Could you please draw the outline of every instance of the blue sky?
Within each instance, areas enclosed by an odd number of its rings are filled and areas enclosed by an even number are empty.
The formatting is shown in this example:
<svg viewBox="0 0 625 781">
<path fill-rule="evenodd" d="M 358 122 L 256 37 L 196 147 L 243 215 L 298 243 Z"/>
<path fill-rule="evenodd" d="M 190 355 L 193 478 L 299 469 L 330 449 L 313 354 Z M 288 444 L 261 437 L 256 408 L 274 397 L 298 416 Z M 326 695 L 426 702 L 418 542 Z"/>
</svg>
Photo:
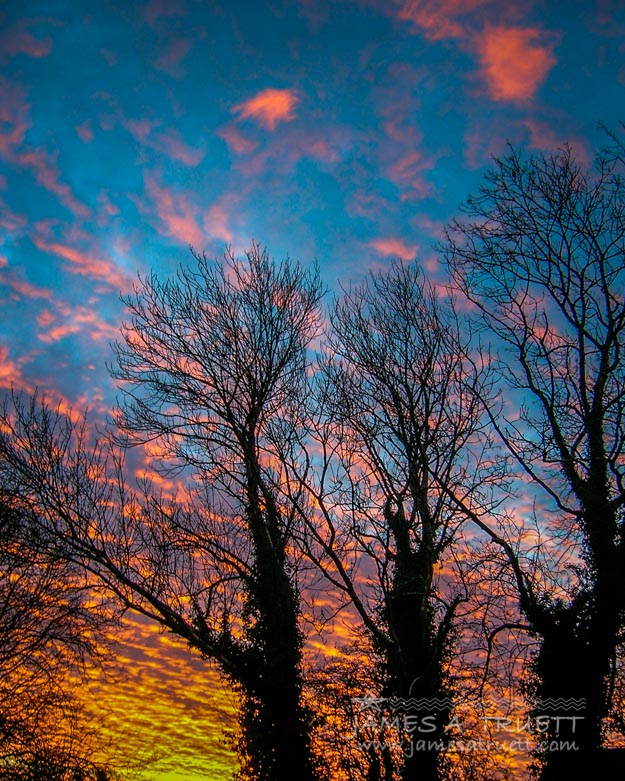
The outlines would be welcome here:
<svg viewBox="0 0 625 781">
<path fill-rule="evenodd" d="M 568 141 L 582 162 L 591 163 L 595 149 L 605 138 L 597 123 L 615 128 L 625 117 L 625 11 L 620 1 L 380 0 L 235 2 L 92 0 L 9 0 L 0 6 L 0 293 L 3 315 L 0 327 L 0 386 L 28 391 L 38 388 L 66 408 L 87 406 L 104 417 L 115 395 L 105 364 L 124 315 L 119 292 L 129 292 L 138 272 L 172 273 L 180 263 L 193 263 L 188 247 L 220 257 L 227 243 L 240 253 L 256 239 L 274 255 L 319 262 L 329 287 L 355 280 L 398 257 L 419 259 L 432 277 L 444 275 L 432 247 L 465 198 L 477 188 L 492 156 L 505 153 L 507 141 L 530 152 L 549 152 Z"/>
</svg>

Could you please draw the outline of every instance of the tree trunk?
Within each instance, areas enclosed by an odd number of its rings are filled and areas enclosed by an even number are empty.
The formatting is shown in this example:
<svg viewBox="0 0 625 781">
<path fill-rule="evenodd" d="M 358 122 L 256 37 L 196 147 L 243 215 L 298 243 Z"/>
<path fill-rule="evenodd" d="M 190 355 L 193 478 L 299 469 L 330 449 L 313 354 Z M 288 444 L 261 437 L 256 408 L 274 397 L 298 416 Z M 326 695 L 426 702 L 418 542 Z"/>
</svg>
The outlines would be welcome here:
<svg viewBox="0 0 625 781">
<path fill-rule="evenodd" d="M 450 711 L 443 667 L 444 648 L 439 645 L 430 603 L 432 591 L 432 557 L 425 551 L 404 551 L 397 556 L 392 590 L 386 597 L 385 615 L 391 642 L 385 653 L 387 677 L 387 695 L 404 700 L 403 707 L 394 715 L 407 727 L 403 730 L 404 762 L 400 776 L 403 781 L 438 781 L 440 768 L 441 743 L 445 738 L 445 728 L 449 722 Z"/>
<path fill-rule="evenodd" d="M 298 624 L 299 610 L 297 595 L 286 571 L 286 555 L 280 515 L 270 491 L 261 489 L 260 470 L 254 456 L 248 457 L 248 520 L 254 545 L 255 562 L 253 575 L 249 583 L 248 609 L 256 620 L 248 635 L 251 641 L 253 663 L 247 671 L 242 682 L 247 699 L 242 720 L 244 749 L 248 759 L 247 775 L 243 773 L 243 778 L 255 781 L 291 781 L 296 778 L 305 781 L 317 779 L 310 742 L 311 716 L 302 703 L 301 650 L 302 639 Z"/>
</svg>

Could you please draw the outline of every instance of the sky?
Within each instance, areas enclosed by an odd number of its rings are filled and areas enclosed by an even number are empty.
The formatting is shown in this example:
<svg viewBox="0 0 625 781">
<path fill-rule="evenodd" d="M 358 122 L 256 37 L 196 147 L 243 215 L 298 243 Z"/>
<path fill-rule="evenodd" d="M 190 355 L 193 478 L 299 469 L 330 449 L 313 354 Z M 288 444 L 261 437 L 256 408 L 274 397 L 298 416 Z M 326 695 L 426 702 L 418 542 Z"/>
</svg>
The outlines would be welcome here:
<svg viewBox="0 0 625 781">
<path fill-rule="evenodd" d="M 625 116 L 625 7 L 621 0 L 341 0 L 300 0 L 205 2 L 198 0 L 3 0 L 0 13 L 0 388 L 45 392 L 50 400 L 104 417 L 116 394 L 106 366 L 125 311 L 119 294 L 130 292 L 137 275 L 154 271 L 165 276 L 193 260 L 188 247 L 218 258 L 229 244 L 238 255 L 256 239 L 275 257 L 291 256 L 306 264 L 318 261 L 329 288 L 362 279 L 369 269 L 385 268 L 393 258 L 418 259 L 433 279 L 444 275 L 433 246 L 468 195 L 475 192 L 493 157 L 505 153 L 507 142 L 531 152 L 549 152 L 568 142 L 582 164 L 592 164 L 594 151 L 606 138 L 598 123 L 614 129 Z M 125 680 L 109 683 L 106 698 L 127 744 L 160 747 L 162 758 L 152 767 L 154 779 L 227 779 L 233 765 L 221 746 L 220 728 L 230 723 L 233 704 L 214 673 L 154 629 L 134 621 L 123 638 L 128 670 Z"/>
</svg>

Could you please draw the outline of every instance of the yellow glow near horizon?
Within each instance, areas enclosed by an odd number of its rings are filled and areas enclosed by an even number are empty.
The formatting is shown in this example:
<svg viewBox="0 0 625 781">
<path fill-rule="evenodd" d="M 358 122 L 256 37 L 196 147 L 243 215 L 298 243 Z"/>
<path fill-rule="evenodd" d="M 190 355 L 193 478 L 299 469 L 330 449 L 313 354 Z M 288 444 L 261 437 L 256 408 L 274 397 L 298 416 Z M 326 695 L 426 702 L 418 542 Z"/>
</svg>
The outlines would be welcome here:
<svg viewBox="0 0 625 781">
<path fill-rule="evenodd" d="M 237 766 L 236 755 L 226 746 L 227 734 L 235 728 L 236 697 L 214 665 L 200 657 L 171 635 L 162 633 L 157 626 L 135 616 L 126 619 L 111 661 L 111 671 L 95 676 L 83 690 L 86 709 L 101 737 L 101 758 L 118 771 L 157 781 L 229 781 Z"/>
</svg>

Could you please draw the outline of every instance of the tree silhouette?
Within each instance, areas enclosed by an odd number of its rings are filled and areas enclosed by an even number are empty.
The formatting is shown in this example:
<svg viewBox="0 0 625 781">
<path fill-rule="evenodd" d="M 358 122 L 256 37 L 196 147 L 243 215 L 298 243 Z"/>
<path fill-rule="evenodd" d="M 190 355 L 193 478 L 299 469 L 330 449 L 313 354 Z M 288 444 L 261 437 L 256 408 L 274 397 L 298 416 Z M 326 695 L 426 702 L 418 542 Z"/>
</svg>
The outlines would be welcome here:
<svg viewBox="0 0 625 781">
<path fill-rule="evenodd" d="M 0 502 L 0 776 L 8 781 L 55 781 L 68 781 L 75 778 L 107 778 L 106 771 L 92 762 L 90 754 L 97 740 L 97 731 L 88 726 L 75 698 L 69 674 L 80 675 L 90 663 L 99 663 L 104 633 L 112 629 L 113 617 L 94 603 L 83 574 L 62 557 L 45 553 L 43 542 L 36 528 L 24 513 L 12 506 L 12 498 L 3 492 Z"/>
<path fill-rule="evenodd" d="M 436 719 L 435 729 L 397 730 L 402 749 L 394 754 L 401 778 L 438 779 L 443 771 L 444 752 L 436 746 L 445 739 L 454 687 L 450 664 L 454 643 L 454 622 L 458 607 L 469 599 L 469 587 L 453 547 L 466 516 L 439 485 L 463 492 L 467 502 L 486 501 L 498 470 L 480 468 L 485 448 L 491 444 L 483 434 L 484 423 L 479 398 L 489 394 L 489 379 L 471 363 L 467 347 L 471 335 L 462 335 L 462 325 L 453 307 L 442 301 L 416 264 L 406 266 L 398 262 L 387 272 L 370 276 L 362 286 L 350 290 L 337 300 L 330 315 L 318 393 L 317 440 L 322 459 L 311 457 L 311 500 L 323 518 L 307 538 L 309 553 L 356 610 L 380 661 L 383 697 L 405 700 L 408 709 L 391 714 L 391 718 Z M 454 584 L 441 572 L 444 563 L 455 574 Z M 426 739 L 433 748 L 420 750 L 418 739 Z M 388 773 L 381 760 L 376 777 Z"/>
<path fill-rule="evenodd" d="M 300 609 L 295 558 L 291 550 L 296 513 L 283 498 L 284 469 L 275 453 L 295 438 L 307 389 L 307 345 L 316 333 L 321 287 L 318 276 L 287 260 L 277 264 L 255 244 L 242 262 L 228 252 L 223 265 L 194 255 L 195 265 L 162 282 L 154 275 L 139 281 L 134 295 L 126 301 L 131 317 L 115 350 L 118 362 L 113 375 L 121 381 L 122 401 L 117 412 L 118 437 L 126 444 L 145 444 L 160 454 L 156 465 L 166 472 L 185 472 L 188 496 L 165 500 L 149 482 L 138 492 L 128 489 L 119 450 L 103 442 L 93 448 L 85 429 L 41 406 L 16 405 L 4 416 L 0 453 L 15 490 L 68 557 L 84 566 L 125 605 L 161 623 L 219 666 L 241 694 L 241 778 L 275 781 L 316 778 L 310 740 L 310 715 L 302 700 Z"/>
<path fill-rule="evenodd" d="M 543 751 L 542 779 L 574 777 L 597 766 L 597 751 L 602 744 L 602 726 L 610 711 L 610 672 L 623 636 L 625 609 L 624 433 L 625 363 L 625 207 L 621 174 L 623 158 L 618 149 L 601 151 L 594 174 L 582 170 L 567 147 L 552 156 L 524 157 L 514 151 L 496 163 L 478 194 L 467 201 L 468 217 L 451 225 L 445 250 L 455 282 L 474 307 L 475 319 L 489 338 L 503 403 L 487 404 L 492 427 L 521 471 L 525 492 L 534 497 L 536 532 L 532 540 L 517 539 L 514 544 L 482 525 L 503 548 L 514 573 L 521 612 L 540 646 L 533 662 L 531 688 L 539 703 L 536 714 L 552 717 L 546 739 L 574 739 L 580 751 Z M 557 698 L 585 700 L 583 718 L 575 723 L 565 718 Z"/>
</svg>

